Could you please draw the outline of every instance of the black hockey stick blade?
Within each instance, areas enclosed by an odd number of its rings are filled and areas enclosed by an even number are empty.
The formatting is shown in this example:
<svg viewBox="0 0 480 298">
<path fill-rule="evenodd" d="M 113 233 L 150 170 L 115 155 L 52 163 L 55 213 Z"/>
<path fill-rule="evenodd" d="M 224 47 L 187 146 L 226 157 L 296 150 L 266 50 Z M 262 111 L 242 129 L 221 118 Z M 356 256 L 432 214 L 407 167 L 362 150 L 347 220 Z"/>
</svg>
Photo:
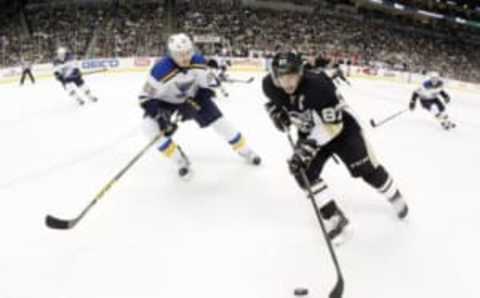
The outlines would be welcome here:
<svg viewBox="0 0 480 298">
<path fill-rule="evenodd" d="M 158 141 L 164 134 L 160 133 L 147 144 L 131 161 L 119 172 L 99 191 L 95 197 L 82 211 L 78 216 L 70 220 L 66 220 L 60 219 L 50 215 L 47 215 L 45 220 L 46 226 L 53 229 L 68 230 L 74 228 L 76 225 L 89 211 L 105 194 L 138 160 L 142 157 L 144 153 Z M 176 118 L 174 122 L 178 122 L 180 118 Z"/>
<path fill-rule="evenodd" d="M 247 83 L 252 83 L 254 81 L 254 77 L 250 77 L 246 82 Z"/>
<path fill-rule="evenodd" d="M 329 298 L 340 298 L 343 296 L 344 288 L 344 281 L 342 277 L 340 276 L 334 288 L 331 293 L 330 292 Z"/>
<path fill-rule="evenodd" d="M 370 123 L 372 127 L 376 127 L 376 125 L 373 119 L 370 119 Z"/>
<path fill-rule="evenodd" d="M 75 225 L 76 221 L 74 220 L 66 220 L 60 219 L 50 215 L 47 215 L 45 221 L 46 224 L 49 228 L 63 230 L 70 229 Z"/>
</svg>

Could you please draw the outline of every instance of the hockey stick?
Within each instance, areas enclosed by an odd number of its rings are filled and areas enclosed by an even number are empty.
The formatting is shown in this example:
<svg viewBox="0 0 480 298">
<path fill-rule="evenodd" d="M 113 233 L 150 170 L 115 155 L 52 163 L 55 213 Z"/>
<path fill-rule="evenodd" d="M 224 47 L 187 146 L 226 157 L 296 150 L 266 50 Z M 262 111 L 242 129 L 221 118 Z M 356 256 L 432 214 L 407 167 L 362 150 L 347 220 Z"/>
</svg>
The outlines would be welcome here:
<svg viewBox="0 0 480 298">
<path fill-rule="evenodd" d="M 307 177 L 304 169 L 300 169 L 300 174 L 303 181 L 306 186 L 306 188 L 310 202 L 311 202 L 317 219 L 319 223 L 326 243 L 331 257 L 334 264 L 337 276 L 337 281 L 333 289 L 330 293 L 329 298 L 341 298 L 343 294 L 344 290 L 344 281 L 340 266 L 337 257 L 330 239 L 328 236 L 324 223 L 321 217 L 317 202 L 316 203 L 314 195 L 312 192 L 310 183 Z M 295 145 L 292 137 L 289 130 L 287 128 L 286 131 L 287 137 L 292 148 L 294 149 Z"/>
<path fill-rule="evenodd" d="M 402 110 L 395 113 L 382 120 L 378 122 L 375 122 L 374 119 L 370 119 L 370 123 L 372 127 L 378 127 L 391 120 L 399 116 L 409 110 L 408 108 L 403 110 Z"/>
<path fill-rule="evenodd" d="M 242 83 L 249 84 L 253 82 L 254 81 L 254 77 L 250 77 L 250 78 L 246 80 L 236 79 L 227 79 L 226 82 L 231 83 Z"/>
<path fill-rule="evenodd" d="M 58 218 L 51 215 L 47 215 L 45 221 L 46 225 L 50 228 L 55 229 L 60 229 L 64 230 L 73 228 L 104 195 L 138 160 L 143 156 L 145 152 L 159 140 L 163 135 L 163 133 L 160 133 L 145 146 L 131 161 L 100 190 L 95 197 L 83 210 L 78 216 L 72 219 L 66 219 L 68 220 Z"/>
</svg>

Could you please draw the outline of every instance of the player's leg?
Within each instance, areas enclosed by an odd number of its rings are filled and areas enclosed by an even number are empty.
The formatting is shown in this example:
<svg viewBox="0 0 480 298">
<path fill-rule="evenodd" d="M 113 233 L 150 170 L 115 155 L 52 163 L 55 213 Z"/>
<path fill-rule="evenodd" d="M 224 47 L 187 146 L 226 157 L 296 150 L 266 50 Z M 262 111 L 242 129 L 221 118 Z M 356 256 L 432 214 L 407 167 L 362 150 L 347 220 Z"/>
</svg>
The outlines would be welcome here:
<svg viewBox="0 0 480 298">
<path fill-rule="evenodd" d="M 69 80 L 66 80 L 64 85 L 65 89 L 70 97 L 77 101 L 80 105 L 83 105 L 85 103 L 84 101 L 78 93 L 77 90 L 75 83 Z"/>
<path fill-rule="evenodd" d="M 366 138 L 363 134 L 361 130 L 355 130 L 346 135 L 342 136 L 342 141 L 336 146 L 335 151 L 347 166 L 350 172 L 353 177 L 360 177 L 368 184 L 377 190 L 380 194 L 384 196 L 393 207 L 396 212 L 398 217 L 402 219 L 406 217 L 408 213 L 408 207 L 393 179 L 383 166 L 378 162 Z"/>
<path fill-rule="evenodd" d="M 183 178 L 189 178 L 191 173 L 190 162 L 188 158 L 179 145 L 176 144 L 172 138 L 172 136 L 176 129 L 176 124 L 172 122 L 171 118 L 175 110 L 174 105 L 151 100 L 149 104 L 141 104 L 145 111 L 145 114 L 142 127 L 145 134 L 148 138 L 153 138 L 162 132 L 163 135 L 158 142 L 158 150 L 177 167 L 179 176 Z"/>
<path fill-rule="evenodd" d="M 182 107 L 180 110 L 182 114 L 195 119 L 198 124 L 201 128 L 210 127 L 222 138 L 242 157 L 250 163 L 258 166 L 261 162 L 260 157 L 248 146 L 245 139 L 241 133 L 224 117 L 212 98 L 213 94 L 211 90 L 207 89 L 201 89 L 198 93 L 196 98 L 188 100 Z"/>
<path fill-rule="evenodd" d="M 456 125 L 449 118 L 448 114 L 446 113 L 446 109 L 445 105 L 440 99 L 436 98 L 432 103 L 430 106 L 430 111 L 434 114 L 436 119 L 440 122 L 441 126 L 445 129 L 448 130 L 455 127 Z"/>
<path fill-rule="evenodd" d="M 23 86 L 24 84 L 24 83 L 26 76 L 26 71 L 23 71 L 21 77 L 20 82 L 20 86 Z"/>
<path fill-rule="evenodd" d="M 33 74 L 31 70 L 28 70 L 28 75 L 30 80 L 32 84 L 35 84 L 35 80 L 33 76 Z"/>
<path fill-rule="evenodd" d="M 90 101 L 94 102 L 98 101 L 98 98 L 92 94 L 91 90 L 90 89 L 85 83 L 81 75 L 80 74 L 75 78 L 74 82 L 77 87 Z"/>
<path fill-rule="evenodd" d="M 335 195 L 330 190 L 328 186 L 320 176 L 324 166 L 331 154 L 330 154 L 328 148 L 320 150 L 307 167 L 305 173 L 312 192 L 313 193 L 321 216 L 324 222 L 329 237 L 335 244 L 339 244 L 344 241 L 349 221 L 337 204 L 335 200 Z M 303 177 L 299 174 L 293 174 L 300 188 L 308 194 L 308 186 L 305 182 Z"/>
</svg>

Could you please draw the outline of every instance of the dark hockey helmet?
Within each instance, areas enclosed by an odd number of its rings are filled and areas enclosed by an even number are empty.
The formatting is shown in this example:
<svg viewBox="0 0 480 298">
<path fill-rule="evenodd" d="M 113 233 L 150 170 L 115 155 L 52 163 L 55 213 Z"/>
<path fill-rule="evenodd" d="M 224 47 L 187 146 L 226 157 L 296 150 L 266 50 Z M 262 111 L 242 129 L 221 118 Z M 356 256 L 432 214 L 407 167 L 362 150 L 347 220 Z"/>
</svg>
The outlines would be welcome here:
<svg viewBox="0 0 480 298">
<path fill-rule="evenodd" d="M 272 67 L 273 77 L 277 78 L 283 75 L 290 74 L 298 74 L 303 75 L 303 61 L 300 55 L 296 54 L 292 52 L 286 52 L 284 53 L 279 53 L 274 56 L 272 63 Z"/>
<path fill-rule="evenodd" d="M 218 69 L 219 65 L 218 67 L 218 63 L 215 59 L 211 58 L 213 59 L 209 59 L 207 63 L 207 66 L 211 68 Z"/>
</svg>

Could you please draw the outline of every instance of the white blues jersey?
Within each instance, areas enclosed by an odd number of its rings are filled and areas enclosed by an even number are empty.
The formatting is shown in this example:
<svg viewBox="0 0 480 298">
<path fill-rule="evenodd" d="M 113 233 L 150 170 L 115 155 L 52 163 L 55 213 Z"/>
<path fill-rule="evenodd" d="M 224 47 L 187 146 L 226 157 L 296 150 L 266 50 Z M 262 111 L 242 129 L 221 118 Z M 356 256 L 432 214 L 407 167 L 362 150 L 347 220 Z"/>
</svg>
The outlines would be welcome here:
<svg viewBox="0 0 480 298">
<path fill-rule="evenodd" d="M 195 97 L 200 88 L 209 88 L 209 82 L 205 59 L 202 55 L 196 54 L 192 58 L 190 66 L 185 68 L 181 68 L 177 66 L 171 57 L 165 57 L 155 64 L 148 77 L 147 82 L 144 87 L 141 98 L 157 99 L 174 104 L 179 104 L 183 103 L 189 98 Z"/>
<path fill-rule="evenodd" d="M 212 58 L 216 60 L 218 64 L 218 68 L 225 68 L 225 69 L 229 67 L 229 61 L 227 57 L 219 56 L 215 56 Z"/>
<path fill-rule="evenodd" d="M 58 73 L 62 78 L 66 80 L 74 78 L 79 76 L 80 74 L 79 68 L 77 62 L 72 54 L 68 53 L 65 58 L 64 60 L 56 59 L 55 59 L 53 63 L 54 67 L 54 73 Z"/>
<path fill-rule="evenodd" d="M 420 100 L 432 100 L 439 97 L 439 96 L 443 90 L 444 84 L 442 80 L 437 80 L 437 82 L 432 82 L 432 80 L 426 80 L 419 89 L 416 90 L 416 92 L 419 96 Z"/>
</svg>

